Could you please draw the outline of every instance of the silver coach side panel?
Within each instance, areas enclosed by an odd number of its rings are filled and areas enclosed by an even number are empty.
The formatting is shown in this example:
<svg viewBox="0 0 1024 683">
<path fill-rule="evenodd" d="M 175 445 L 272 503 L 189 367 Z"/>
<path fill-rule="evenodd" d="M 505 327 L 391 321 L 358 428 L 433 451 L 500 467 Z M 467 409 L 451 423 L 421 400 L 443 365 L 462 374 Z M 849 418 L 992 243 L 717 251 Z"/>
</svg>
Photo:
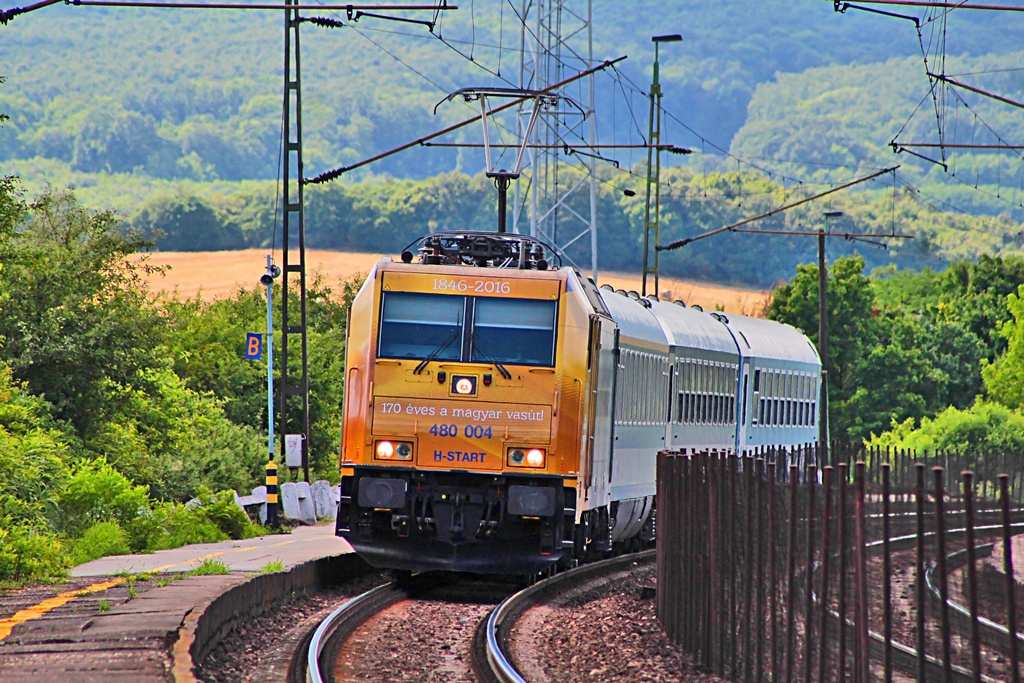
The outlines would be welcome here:
<svg viewBox="0 0 1024 683">
<path fill-rule="evenodd" d="M 696 451 L 717 449 L 730 451 L 735 448 L 738 384 L 740 361 L 739 351 L 733 335 L 719 319 L 701 310 L 676 304 L 654 301 L 651 307 L 669 338 L 672 352 L 671 401 L 668 423 L 668 448 Z"/>
<path fill-rule="evenodd" d="M 665 419 L 668 410 L 669 360 L 669 340 L 659 320 L 643 301 L 602 288 L 598 291 L 619 328 L 617 370 L 615 384 L 615 429 L 612 456 L 611 479 L 611 501 L 644 498 L 656 494 L 656 454 L 665 447 L 666 437 Z"/>
<path fill-rule="evenodd" d="M 728 327 L 734 334 L 742 359 L 744 381 L 741 386 L 745 408 L 736 432 L 740 450 L 760 446 L 805 444 L 817 441 L 818 399 L 820 390 L 821 364 L 816 348 L 802 332 L 792 326 L 768 320 L 738 315 L 727 315 Z"/>
</svg>

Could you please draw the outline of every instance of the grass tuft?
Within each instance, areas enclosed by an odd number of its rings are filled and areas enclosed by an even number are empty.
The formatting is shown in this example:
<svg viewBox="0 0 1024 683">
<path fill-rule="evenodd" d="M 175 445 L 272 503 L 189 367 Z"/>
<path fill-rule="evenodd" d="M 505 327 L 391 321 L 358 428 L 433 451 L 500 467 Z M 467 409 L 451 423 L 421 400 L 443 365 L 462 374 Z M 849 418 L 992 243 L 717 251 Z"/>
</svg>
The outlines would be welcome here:
<svg viewBox="0 0 1024 683">
<path fill-rule="evenodd" d="M 206 559 L 195 568 L 185 573 L 185 575 L 192 576 L 223 575 L 229 574 L 231 572 L 224 563 L 213 559 Z"/>
<path fill-rule="evenodd" d="M 269 562 L 260 569 L 260 573 L 271 573 L 281 571 L 283 571 L 284 567 L 283 562 L 279 561 L 273 561 Z"/>
</svg>

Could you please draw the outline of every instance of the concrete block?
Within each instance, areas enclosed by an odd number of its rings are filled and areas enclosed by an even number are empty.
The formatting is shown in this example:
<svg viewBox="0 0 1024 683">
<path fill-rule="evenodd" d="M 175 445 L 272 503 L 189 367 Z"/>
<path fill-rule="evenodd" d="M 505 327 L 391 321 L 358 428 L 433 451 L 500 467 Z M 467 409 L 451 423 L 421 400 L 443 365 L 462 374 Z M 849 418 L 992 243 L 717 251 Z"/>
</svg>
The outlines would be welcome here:
<svg viewBox="0 0 1024 683">
<path fill-rule="evenodd" d="M 266 486 L 260 486 L 252 489 L 252 495 L 247 498 L 257 499 L 263 501 L 259 508 L 258 515 L 259 523 L 265 525 L 266 523 L 267 514 L 266 499 Z"/>
<path fill-rule="evenodd" d="M 315 504 L 310 485 L 305 481 L 296 483 L 296 487 L 299 505 L 299 518 L 304 522 L 311 524 L 316 524 L 317 517 L 315 509 Z"/>
<path fill-rule="evenodd" d="M 337 503 L 335 492 L 336 487 L 332 487 L 326 480 L 319 480 L 314 482 L 311 488 L 314 504 L 316 516 L 318 520 L 329 519 L 336 519 L 338 501 Z"/>
<path fill-rule="evenodd" d="M 309 524 L 315 524 L 316 520 L 314 506 L 308 483 L 304 482 L 289 482 L 280 486 L 280 492 L 281 512 L 285 518 L 296 519 Z"/>
<path fill-rule="evenodd" d="M 298 493 L 294 482 L 288 482 L 279 486 L 279 501 L 280 503 L 279 512 L 283 517 L 291 519 L 300 519 L 300 513 L 298 497 Z"/>
</svg>

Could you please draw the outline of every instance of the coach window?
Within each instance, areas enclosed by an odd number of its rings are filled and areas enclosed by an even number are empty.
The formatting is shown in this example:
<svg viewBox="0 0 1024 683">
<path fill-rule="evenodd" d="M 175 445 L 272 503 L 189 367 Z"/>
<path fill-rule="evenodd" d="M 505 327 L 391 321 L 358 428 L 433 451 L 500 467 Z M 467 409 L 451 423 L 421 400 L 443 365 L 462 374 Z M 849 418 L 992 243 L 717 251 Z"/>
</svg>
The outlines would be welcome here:
<svg viewBox="0 0 1024 683">
<path fill-rule="evenodd" d="M 380 339 L 378 356 L 389 358 L 422 359 L 430 357 L 436 360 L 459 360 L 462 348 L 462 337 L 465 297 L 404 292 L 385 292 L 381 317 Z"/>
<path fill-rule="evenodd" d="M 785 402 L 785 424 L 790 427 L 793 423 L 793 397 L 794 393 L 793 388 L 793 376 L 787 372 L 784 378 L 785 382 L 785 392 L 786 397 Z"/>
<path fill-rule="evenodd" d="M 701 373 L 700 396 L 700 406 L 699 423 L 706 424 L 710 423 L 709 414 L 709 404 L 710 368 L 706 361 L 702 361 L 700 367 Z"/>
<path fill-rule="evenodd" d="M 556 301 L 492 298 L 482 297 L 475 299 L 475 313 L 471 343 L 470 362 L 494 362 L 525 365 L 554 366 L 556 314 Z"/>
<path fill-rule="evenodd" d="M 801 397 L 800 426 L 808 426 L 808 410 L 809 388 L 810 378 L 806 375 L 801 375 Z"/>
<path fill-rule="evenodd" d="M 727 371 L 725 364 L 719 364 L 717 375 L 718 375 L 717 389 L 718 419 L 719 424 L 727 424 L 727 410 L 725 398 L 725 375 Z"/>
</svg>

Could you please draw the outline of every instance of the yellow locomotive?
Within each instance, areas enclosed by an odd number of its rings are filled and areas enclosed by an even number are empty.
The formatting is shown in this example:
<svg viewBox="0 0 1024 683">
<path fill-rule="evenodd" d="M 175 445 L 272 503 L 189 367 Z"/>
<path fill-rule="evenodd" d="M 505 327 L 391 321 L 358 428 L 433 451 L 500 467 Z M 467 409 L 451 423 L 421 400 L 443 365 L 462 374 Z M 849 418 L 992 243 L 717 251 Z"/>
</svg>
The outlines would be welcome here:
<svg viewBox="0 0 1024 683">
<path fill-rule="evenodd" d="M 793 338 L 786 353 L 744 357 L 728 324 L 693 309 L 601 290 L 572 268 L 549 267 L 545 245 L 522 234 L 435 233 L 419 240 L 419 259 L 407 250 L 399 263 L 386 258 L 376 265 L 353 302 L 347 332 L 346 382 L 341 443 L 341 498 L 336 530 L 372 565 L 407 570 L 441 569 L 487 573 L 524 574 L 543 570 L 557 561 L 654 538 L 654 464 L 657 451 L 694 437 L 693 445 L 735 451 L 742 445 L 813 441 L 813 388 L 821 372 L 816 355 L 794 328 L 761 321 L 755 338 L 763 338 L 766 324 Z M 791 386 L 807 394 L 806 422 L 772 430 L 743 404 L 757 405 L 760 394 L 752 390 L 751 377 L 771 372 L 808 378 Z"/>
</svg>

